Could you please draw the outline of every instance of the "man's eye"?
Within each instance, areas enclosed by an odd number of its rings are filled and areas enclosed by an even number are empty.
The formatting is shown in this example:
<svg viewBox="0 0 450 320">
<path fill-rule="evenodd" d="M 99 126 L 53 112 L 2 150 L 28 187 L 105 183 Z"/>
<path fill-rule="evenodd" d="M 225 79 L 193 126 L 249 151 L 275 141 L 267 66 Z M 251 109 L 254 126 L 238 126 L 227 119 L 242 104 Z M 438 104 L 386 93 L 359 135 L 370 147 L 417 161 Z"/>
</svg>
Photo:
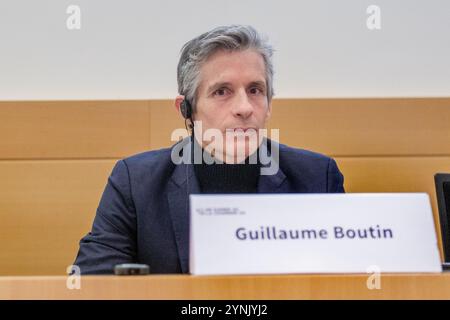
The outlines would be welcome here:
<svg viewBox="0 0 450 320">
<path fill-rule="evenodd" d="M 221 88 L 217 90 L 213 93 L 215 94 L 213 95 L 222 96 L 226 94 L 226 88 Z"/>
<path fill-rule="evenodd" d="M 263 90 L 257 87 L 254 87 L 250 89 L 250 93 L 253 94 L 258 94 L 263 92 Z"/>
</svg>

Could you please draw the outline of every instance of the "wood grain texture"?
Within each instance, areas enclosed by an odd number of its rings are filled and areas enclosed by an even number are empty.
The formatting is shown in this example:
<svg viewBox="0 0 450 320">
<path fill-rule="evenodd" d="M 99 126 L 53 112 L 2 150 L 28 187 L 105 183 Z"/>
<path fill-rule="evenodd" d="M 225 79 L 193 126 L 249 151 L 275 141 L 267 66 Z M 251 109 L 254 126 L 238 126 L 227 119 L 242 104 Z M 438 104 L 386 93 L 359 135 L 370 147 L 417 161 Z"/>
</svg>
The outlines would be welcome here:
<svg viewBox="0 0 450 320">
<path fill-rule="evenodd" d="M 150 123 L 148 101 L 52 101 L 44 102 L 0 102 L 0 159 L 53 159 L 76 158 L 117 158 L 124 157 L 130 154 L 148 150 L 150 146 L 149 133 Z"/>
<path fill-rule="evenodd" d="M 152 100 L 150 103 L 150 113 L 151 123 L 150 127 L 151 147 L 152 150 L 163 148 L 173 145 L 177 140 L 172 141 L 171 138 L 172 132 L 176 129 L 185 129 L 184 119 L 182 117 L 176 110 L 174 105 L 174 101 L 168 100 Z"/>
<path fill-rule="evenodd" d="M 415 155 L 450 155 L 450 99 L 443 99 L 297 99 L 276 100 L 273 104 L 273 114 L 268 127 L 280 129 L 280 142 L 293 146 L 313 150 L 333 156 Z"/>
<path fill-rule="evenodd" d="M 176 111 L 172 100 L 153 100 L 149 101 L 62 101 L 40 102 L 0 102 L 0 117 L 2 124 L 0 131 L 0 159 L 33 158 L 95 158 L 122 157 L 149 149 L 158 149 L 172 145 L 171 134 L 175 128 L 184 128 L 184 121 Z M 450 98 L 422 99 L 279 99 L 273 101 L 273 113 L 268 127 L 280 129 L 280 141 L 289 145 L 313 150 L 334 156 L 365 155 L 450 155 Z"/>
<path fill-rule="evenodd" d="M 67 277 L 0 277 L 0 299 L 181 299 L 185 300 L 206 299 L 224 300 L 240 299 L 264 299 L 268 300 L 285 299 L 446 299 L 450 299 L 450 274 L 381 274 L 381 290 L 369 290 L 367 286 L 368 274 L 330 275 L 297 275 L 221 276 L 158 275 L 142 276 L 86 276 L 81 278 L 81 290 L 69 290 L 66 286 Z"/>
<path fill-rule="evenodd" d="M 67 266 L 72 265 L 78 250 L 78 243 L 82 236 L 89 232 L 99 200 L 115 161 L 111 160 L 57 161 L 0 161 L 0 230 L 0 275 L 40 275 L 65 274 Z"/>
</svg>

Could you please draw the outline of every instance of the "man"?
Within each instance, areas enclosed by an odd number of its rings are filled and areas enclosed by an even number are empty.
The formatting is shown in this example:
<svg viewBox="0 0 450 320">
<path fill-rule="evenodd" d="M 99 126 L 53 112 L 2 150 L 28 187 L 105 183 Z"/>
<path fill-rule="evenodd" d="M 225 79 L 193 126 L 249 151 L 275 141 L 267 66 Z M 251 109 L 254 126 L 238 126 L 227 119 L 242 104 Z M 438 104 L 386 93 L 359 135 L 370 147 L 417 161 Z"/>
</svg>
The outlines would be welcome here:
<svg viewBox="0 0 450 320">
<path fill-rule="evenodd" d="M 118 161 L 112 172 L 99 205 L 91 232 L 80 241 L 80 248 L 75 264 L 79 266 L 82 274 L 112 273 L 115 265 L 125 263 L 139 263 L 148 264 L 152 273 L 188 273 L 189 243 L 189 193 L 313 193 L 344 192 L 343 178 L 334 160 L 323 155 L 278 144 L 264 137 L 261 132 L 270 116 L 273 87 L 272 47 L 250 26 L 228 26 L 217 28 L 190 41 L 183 47 L 177 71 L 180 96 L 175 99 L 175 106 L 192 129 L 192 135 L 171 148 L 143 153 Z M 210 147 L 212 139 L 204 139 L 207 130 L 216 134 L 214 148 Z M 267 168 L 266 154 L 271 162 L 276 163 L 275 170 L 262 171 Z"/>
</svg>

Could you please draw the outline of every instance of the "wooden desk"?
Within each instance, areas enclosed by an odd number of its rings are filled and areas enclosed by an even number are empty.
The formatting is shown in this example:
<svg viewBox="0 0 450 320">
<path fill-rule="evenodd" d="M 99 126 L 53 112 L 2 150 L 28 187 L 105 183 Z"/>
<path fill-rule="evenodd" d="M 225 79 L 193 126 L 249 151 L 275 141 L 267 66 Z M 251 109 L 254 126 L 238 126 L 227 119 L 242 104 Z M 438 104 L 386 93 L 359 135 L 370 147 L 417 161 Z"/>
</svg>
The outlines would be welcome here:
<svg viewBox="0 0 450 320">
<path fill-rule="evenodd" d="M 450 299 L 450 272 L 440 274 L 387 274 L 381 276 L 381 289 L 368 290 L 367 285 L 368 274 L 348 275 L 301 275 L 249 276 L 196 276 L 178 275 L 122 276 L 85 276 L 81 278 L 81 290 L 69 290 L 66 286 L 67 278 L 63 276 L 33 277 L 0 277 L 0 299 L 188 299 L 319 299 Z"/>
</svg>

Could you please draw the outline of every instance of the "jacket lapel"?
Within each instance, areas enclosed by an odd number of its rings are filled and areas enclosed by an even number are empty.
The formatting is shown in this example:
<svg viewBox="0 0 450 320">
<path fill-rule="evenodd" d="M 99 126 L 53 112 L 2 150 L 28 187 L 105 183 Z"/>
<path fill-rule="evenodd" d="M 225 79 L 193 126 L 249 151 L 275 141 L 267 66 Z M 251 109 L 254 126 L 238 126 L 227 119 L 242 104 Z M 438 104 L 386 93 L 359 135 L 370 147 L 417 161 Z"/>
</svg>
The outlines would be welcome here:
<svg viewBox="0 0 450 320">
<path fill-rule="evenodd" d="M 183 273 L 189 273 L 189 267 L 188 262 L 189 260 L 189 236 L 190 222 L 189 199 L 189 194 L 196 194 L 200 193 L 200 189 L 192 165 L 180 164 L 176 166 L 168 185 L 168 190 L 167 195 L 170 215 L 172 220 L 181 268 Z"/>
<path fill-rule="evenodd" d="M 275 175 L 260 175 L 257 188 L 258 193 L 289 193 L 288 183 L 284 183 L 286 177 L 280 168 Z"/>
<path fill-rule="evenodd" d="M 289 187 L 287 183 L 285 183 L 286 176 L 281 169 L 279 163 L 279 157 L 280 153 L 279 148 L 279 144 L 273 140 L 264 139 L 260 147 L 260 151 L 265 157 L 267 159 L 270 159 L 270 164 L 264 163 L 268 161 L 266 160 L 263 163 L 266 168 L 265 173 L 269 173 L 271 174 L 260 175 L 257 188 L 257 193 L 284 193 L 289 192 Z M 273 172 L 274 170 L 267 170 L 270 166 L 277 170 Z"/>
</svg>

